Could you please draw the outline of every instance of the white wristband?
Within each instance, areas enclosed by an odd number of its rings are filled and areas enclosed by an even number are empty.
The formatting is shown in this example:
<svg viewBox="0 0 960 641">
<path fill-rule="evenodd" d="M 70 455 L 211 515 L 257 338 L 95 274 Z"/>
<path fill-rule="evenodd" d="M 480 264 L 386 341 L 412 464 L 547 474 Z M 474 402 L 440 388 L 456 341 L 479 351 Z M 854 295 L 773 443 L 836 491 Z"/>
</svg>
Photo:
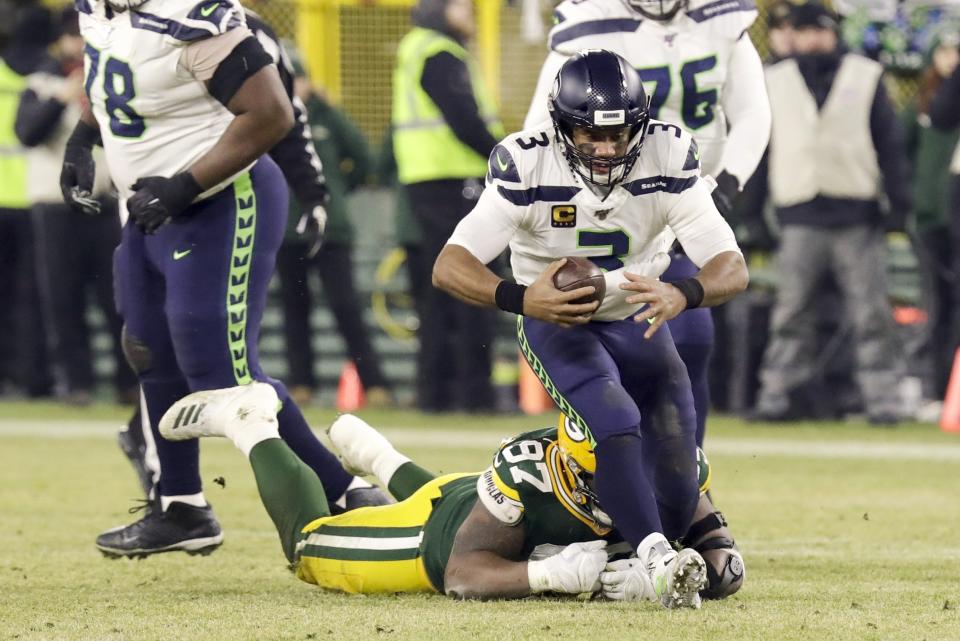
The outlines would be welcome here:
<svg viewBox="0 0 960 641">
<path fill-rule="evenodd" d="M 551 590 L 551 575 L 549 569 L 548 559 L 537 561 L 528 561 L 527 565 L 528 581 L 530 586 L 531 592 L 537 593 Z"/>
</svg>

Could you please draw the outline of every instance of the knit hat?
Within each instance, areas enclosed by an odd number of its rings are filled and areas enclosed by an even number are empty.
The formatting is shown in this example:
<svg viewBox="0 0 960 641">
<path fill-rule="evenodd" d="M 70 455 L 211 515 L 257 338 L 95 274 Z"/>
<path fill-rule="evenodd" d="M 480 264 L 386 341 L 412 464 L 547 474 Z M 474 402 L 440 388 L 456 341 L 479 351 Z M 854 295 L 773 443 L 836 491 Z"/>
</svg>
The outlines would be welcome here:
<svg viewBox="0 0 960 641">
<path fill-rule="evenodd" d="M 411 13 L 411 20 L 414 25 L 425 28 L 448 33 L 449 29 L 445 14 L 448 0 L 419 0 Z"/>
<path fill-rule="evenodd" d="M 767 25 L 768 29 L 775 29 L 783 27 L 788 24 L 792 5 L 785 0 L 781 0 L 770 5 L 767 15 Z"/>
<path fill-rule="evenodd" d="M 823 5 L 818 2 L 813 1 L 793 6 L 789 15 L 789 21 L 793 28 L 798 30 L 805 29 L 814 29 L 835 30 L 838 25 L 837 19 L 832 12 Z"/>
</svg>

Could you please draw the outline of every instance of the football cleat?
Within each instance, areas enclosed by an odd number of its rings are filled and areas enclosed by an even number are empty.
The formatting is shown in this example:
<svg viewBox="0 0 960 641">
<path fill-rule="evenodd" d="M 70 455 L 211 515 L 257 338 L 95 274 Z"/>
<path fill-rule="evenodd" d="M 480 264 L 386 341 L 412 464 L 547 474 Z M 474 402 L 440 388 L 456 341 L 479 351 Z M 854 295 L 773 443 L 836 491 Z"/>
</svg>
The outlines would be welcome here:
<svg viewBox="0 0 960 641">
<path fill-rule="evenodd" d="M 266 383 L 254 382 L 246 385 L 220 389 L 198 391 L 185 396 L 171 406 L 160 420 L 159 431 L 168 440 L 177 441 L 209 436 L 226 437 L 228 431 L 255 422 L 276 422 L 276 415 L 279 403 L 278 397 L 273 387 Z"/>
<path fill-rule="evenodd" d="M 358 508 L 369 507 L 391 504 L 394 502 L 381 488 L 374 486 L 355 488 L 346 491 L 344 498 L 345 505 L 344 509 L 335 503 L 329 505 L 331 515 L 338 515 Z"/>
<path fill-rule="evenodd" d="M 147 511 L 144 517 L 132 524 L 107 530 L 97 537 L 96 546 L 107 558 L 143 558 L 155 554 L 182 550 L 192 555 L 208 555 L 222 544 L 223 536 L 220 526 L 213 514 L 211 506 L 198 507 L 175 501 L 163 512 L 155 502 L 148 502 L 130 511 L 134 512 L 145 507 Z"/>
<path fill-rule="evenodd" d="M 332 442 L 340 454 L 345 469 L 349 472 L 356 475 L 374 475 L 373 465 L 379 455 L 383 452 L 393 450 L 393 445 L 379 432 L 359 417 L 349 414 L 343 414 L 336 419 L 327 431 Z M 358 488 L 354 491 L 368 488 Z"/>
<path fill-rule="evenodd" d="M 641 558 L 648 570 L 656 596 L 663 606 L 670 608 L 688 607 L 698 609 L 701 605 L 700 590 L 707 586 L 706 564 L 700 554 L 693 549 L 685 548 L 678 552 L 673 550 L 665 540 L 660 543 L 649 547 Z M 645 548 L 643 541 L 639 549 Z"/>
</svg>

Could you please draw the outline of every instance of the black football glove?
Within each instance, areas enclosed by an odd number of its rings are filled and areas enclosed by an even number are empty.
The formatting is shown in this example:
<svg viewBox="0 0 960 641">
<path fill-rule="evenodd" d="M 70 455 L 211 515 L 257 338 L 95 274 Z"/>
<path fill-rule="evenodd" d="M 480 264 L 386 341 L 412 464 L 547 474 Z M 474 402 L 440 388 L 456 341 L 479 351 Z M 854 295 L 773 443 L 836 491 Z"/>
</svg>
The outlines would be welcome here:
<svg viewBox="0 0 960 641">
<path fill-rule="evenodd" d="M 76 210 L 89 215 L 98 215 L 101 210 L 99 201 L 92 196 L 96 169 L 92 151 L 94 145 L 101 143 L 99 129 L 80 120 L 67 142 L 60 177 L 60 186 L 65 202 Z"/>
<path fill-rule="evenodd" d="M 723 217 L 728 220 L 733 212 L 734 203 L 739 191 L 739 181 L 735 177 L 724 170 L 715 178 L 717 185 L 711 194 L 717 208 Z"/>
<path fill-rule="evenodd" d="M 316 204 L 307 208 L 302 214 L 297 224 L 296 230 L 300 237 L 307 242 L 309 247 L 306 256 L 308 258 L 312 258 L 316 256 L 321 249 L 324 238 L 324 233 L 327 222 L 327 213 L 323 204 Z"/>
<path fill-rule="evenodd" d="M 185 171 L 170 178 L 154 176 L 139 179 L 130 187 L 135 193 L 127 200 L 127 210 L 135 223 L 145 234 L 152 234 L 165 224 L 182 213 L 203 190 L 189 171 Z"/>
</svg>

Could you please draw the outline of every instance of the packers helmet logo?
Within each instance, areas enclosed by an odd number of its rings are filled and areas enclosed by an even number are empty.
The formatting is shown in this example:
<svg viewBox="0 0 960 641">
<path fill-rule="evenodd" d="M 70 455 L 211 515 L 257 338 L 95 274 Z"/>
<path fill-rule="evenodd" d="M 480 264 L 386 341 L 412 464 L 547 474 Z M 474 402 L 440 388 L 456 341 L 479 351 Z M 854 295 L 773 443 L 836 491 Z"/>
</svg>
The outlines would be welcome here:
<svg viewBox="0 0 960 641">
<path fill-rule="evenodd" d="M 579 443 L 587 440 L 586 434 L 584 432 L 576 423 L 567 416 L 563 415 L 563 429 L 567 436 L 572 442 Z"/>
<path fill-rule="evenodd" d="M 551 226 L 557 228 L 570 228 L 576 226 L 576 206 L 571 204 L 564 205 L 553 205 L 551 212 Z"/>
</svg>

